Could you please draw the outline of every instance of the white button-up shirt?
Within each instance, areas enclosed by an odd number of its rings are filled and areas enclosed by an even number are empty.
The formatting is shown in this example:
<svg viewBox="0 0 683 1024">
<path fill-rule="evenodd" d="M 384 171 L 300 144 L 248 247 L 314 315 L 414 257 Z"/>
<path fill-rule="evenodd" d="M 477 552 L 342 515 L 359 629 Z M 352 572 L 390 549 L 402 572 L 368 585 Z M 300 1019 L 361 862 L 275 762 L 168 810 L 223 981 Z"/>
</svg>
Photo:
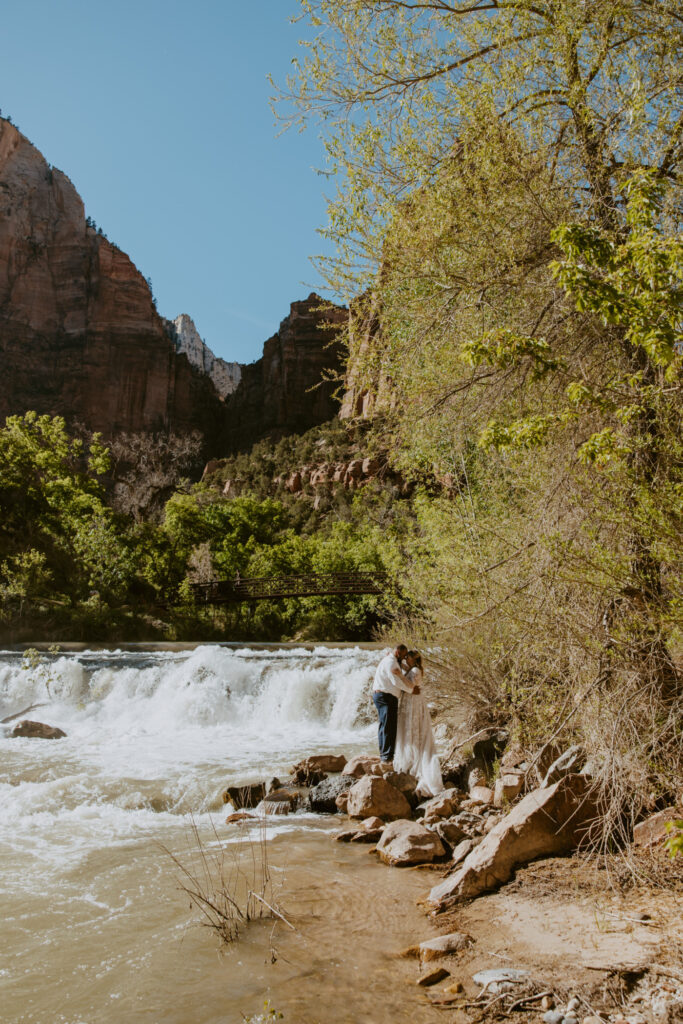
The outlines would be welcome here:
<svg viewBox="0 0 683 1024">
<path fill-rule="evenodd" d="M 388 693 L 398 697 L 403 692 L 412 692 L 414 684 L 394 674 L 395 669 L 401 671 L 398 661 L 392 651 L 383 657 L 376 669 L 373 686 L 373 692 L 378 691 Z"/>
</svg>

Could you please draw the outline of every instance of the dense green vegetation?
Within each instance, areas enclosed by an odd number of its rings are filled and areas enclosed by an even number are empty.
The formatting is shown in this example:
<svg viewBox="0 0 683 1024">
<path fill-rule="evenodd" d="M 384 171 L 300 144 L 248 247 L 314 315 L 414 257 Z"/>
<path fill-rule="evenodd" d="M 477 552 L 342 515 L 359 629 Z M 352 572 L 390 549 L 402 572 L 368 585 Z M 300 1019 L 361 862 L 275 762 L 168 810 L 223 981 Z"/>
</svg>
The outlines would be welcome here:
<svg viewBox="0 0 683 1024">
<path fill-rule="evenodd" d="M 615 828 L 678 791 L 682 778 L 683 447 L 681 442 L 683 253 L 680 230 L 683 127 L 679 57 L 683 28 L 679 6 L 667 0 L 533 0 L 415 0 L 302 0 L 302 15 L 316 28 L 284 96 L 286 118 L 324 124 L 329 164 L 337 183 L 327 230 L 337 253 L 320 265 L 334 291 L 355 299 L 356 322 L 347 338 L 354 382 L 376 399 L 377 425 L 403 474 L 449 473 L 456 482 L 452 496 L 417 499 L 418 528 L 411 579 L 422 613 L 407 622 L 417 643 L 438 643 L 450 653 L 455 677 L 491 715 L 510 721 L 525 748 L 580 742 L 588 749 L 605 798 L 607 822 Z"/>
<path fill-rule="evenodd" d="M 400 604 L 401 555 L 412 528 L 409 514 L 392 506 L 382 484 L 353 495 L 343 490 L 314 511 L 311 494 L 273 496 L 272 468 L 290 460 L 291 466 L 314 445 L 335 455 L 349 451 L 350 439 L 337 424 L 276 445 L 260 444 L 252 457 L 237 457 L 223 466 L 242 473 L 243 495 L 224 499 L 219 488 L 207 484 L 185 485 L 166 502 L 160 517 L 143 518 L 111 508 L 104 485 L 109 467 L 109 454 L 96 437 L 88 447 L 70 436 L 62 419 L 30 414 L 10 418 L 0 433 L 0 622 L 4 639 L 203 639 L 367 638 Z M 208 579 L 357 570 L 389 570 L 397 584 L 384 596 L 332 597 L 263 602 L 213 610 L 194 607 L 189 583 Z"/>
</svg>

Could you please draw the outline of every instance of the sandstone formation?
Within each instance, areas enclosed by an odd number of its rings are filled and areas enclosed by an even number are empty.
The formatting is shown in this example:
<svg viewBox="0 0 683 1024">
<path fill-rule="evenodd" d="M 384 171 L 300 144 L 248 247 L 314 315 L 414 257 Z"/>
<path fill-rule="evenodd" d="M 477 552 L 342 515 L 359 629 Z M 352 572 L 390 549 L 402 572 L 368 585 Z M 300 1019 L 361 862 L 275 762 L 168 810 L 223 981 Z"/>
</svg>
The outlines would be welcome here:
<svg viewBox="0 0 683 1024">
<path fill-rule="evenodd" d="M 347 321 L 348 313 L 344 307 L 328 305 L 315 293 L 311 293 L 306 300 L 293 302 L 288 316 L 281 322 L 278 332 L 265 342 L 262 357 L 254 363 L 242 366 L 240 383 L 234 392 L 227 396 L 225 403 L 228 419 L 227 451 L 234 452 L 248 449 L 254 442 L 266 436 L 276 440 L 290 433 L 301 433 L 332 418 L 338 411 L 339 405 L 333 394 L 337 386 L 335 381 L 322 381 L 327 373 L 338 374 L 342 368 L 343 352 L 341 345 L 334 342 L 335 335 Z"/>
<path fill-rule="evenodd" d="M 198 430 L 204 440 L 204 456 L 248 450 L 255 441 L 307 430 L 332 418 L 338 410 L 332 381 L 317 387 L 326 371 L 341 371 L 342 347 L 330 344 L 349 313 L 337 305 L 321 311 L 322 300 L 314 294 L 294 304 L 276 334 L 265 343 L 262 358 L 247 366 L 218 359 L 205 345 L 186 313 L 171 322 L 159 315 L 148 283 L 129 258 L 86 219 L 83 203 L 68 176 L 48 164 L 39 151 L 11 124 L 0 117 L 0 353 L 4 370 L 0 392 L 0 419 L 29 410 L 56 415 L 105 435 L 159 433 L 185 435 Z"/>
<path fill-rule="evenodd" d="M 0 389 L 0 417 L 33 409 L 40 413 L 60 414 L 108 436 L 120 431 L 193 431 L 220 437 L 223 407 L 209 378 L 192 367 L 184 356 L 178 356 L 156 309 L 148 284 L 125 253 L 112 244 L 86 220 L 82 200 L 66 175 L 49 165 L 35 147 L 10 123 L 0 118 L 0 350 L 4 372 Z"/>
</svg>

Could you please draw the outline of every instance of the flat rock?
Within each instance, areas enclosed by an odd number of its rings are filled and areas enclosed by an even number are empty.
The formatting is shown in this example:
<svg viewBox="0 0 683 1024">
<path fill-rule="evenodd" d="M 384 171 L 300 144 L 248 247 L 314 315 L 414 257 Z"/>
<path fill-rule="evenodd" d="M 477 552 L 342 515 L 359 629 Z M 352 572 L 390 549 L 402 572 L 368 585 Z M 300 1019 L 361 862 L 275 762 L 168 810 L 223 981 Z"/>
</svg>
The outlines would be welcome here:
<svg viewBox="0 0 683 1024">
<path fill-rule="evenodd" d="M 406 866 L 414 864 L 428 863 L 445 854 L 445 849 L 438 836 L 419 823 L 406 820 L 397 820 L 386 826 L 377 847 L 377 851 L 383 861 L 393 866 Z"/>
<path fill-rule="evenodd" d="M 370 774 L 373 767 L 379 765 L 379 757 L 363 756 L 358 756 L 348 761 L 341 773 L 358 779 L 365 775 Z"/>
<path fill-rule="evenodd" d="M 411 808 L 407 798 L 384 779 L 380 777 L 365 775 L 358 780 L 348 791 L 347 813 L 350 817 L 363 819 L 373 815 L 385 820 L 405 819 L 411 817 Z"/>
<path fill-rule="evenodd" d="M 425 961 L 436 959 L 456 953 L 468 947 L 473 942 L 472 937 L 464 933 L 456 932 L 439 936 L 421 943 L 419 947 L 421 959 Z"/>
<path fill-rule="evenodd" d="M 511 878 L 515 868 L 540 856 L 562 853 L 574 848 L 584 833 L 587 822 L 594 817 L 595 811 L 587 797 L 589 784 L 584 777 L 576 775 L 566 777 L 550 787 L 531 792 L 505 816 L 467 857 L 459 868 L 431 890 L 428 901 L 437 907 L 444 907 L 463 899 L 472 898 L 483 892 L 496 888 Z"/>
<path fill-rule="evenodd" d="M 300 768 L 313 769 L 331 773 L 335 773 L 342 772 L 348 762 L 344 755 L 340 755 L 322 754 L 323 755 L 312 755 L 299 762 L 293 766 L 292 771 L 294 774 Z"/>
<path fill-rule="evenodd" d="M 31 738 L 54 739 L 62 738 L 66 737 L 66 733 L 58 727 L 54 727 L 43 723 L 29 720 L 22 720 L 12 730 L 11 736 L 15 738 Z"/>
<path fill-rule="evenodd" d="M 428 987 L 436 984 L 450 976 L 448 971 L 444 968 L 435 968 L 425 973 L 418 978 L 415 984 L 422 987 Z"/>
<path fill-rule="evenodd" d="M 347 792 L 353 784 L 353 779 L 347 776 L 338 775 L 319 782 L 310 792 L 309 797 L 311 810 L 317 813 L 338 813 L 339 809 L 336 801 L 340 795 Z"/>
</svg>

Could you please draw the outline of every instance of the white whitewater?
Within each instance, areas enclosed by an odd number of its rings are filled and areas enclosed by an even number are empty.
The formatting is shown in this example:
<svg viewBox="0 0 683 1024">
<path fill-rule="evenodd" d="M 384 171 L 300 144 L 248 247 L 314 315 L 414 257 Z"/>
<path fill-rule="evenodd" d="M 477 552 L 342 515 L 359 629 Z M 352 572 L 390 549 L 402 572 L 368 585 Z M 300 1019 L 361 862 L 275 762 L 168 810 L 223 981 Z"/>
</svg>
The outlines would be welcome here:
<svg viewBox="0 0 683 1024">
<path fill-rule="evenodd" d="M 0 900 L 3 917 L 3 941 L 0 956 L 0 1018 L 19 1024 L 92 1024 L 109 1021 L 191 1024 L 240 1021 L 242 1012 L 259 1012 L 263 994 L 274 992 L 283 1006 L 298 1005 L 299 1024 L 306 1019 L 300 987 L 290 993 L 287 978 L 276 983 L 280 965 L 266 969 L 262 946 L 250 934 L 219 970 L 214 937 L 195 929 L 187 933 L 188 903 L 177 895 L 173 865 L 159 847 L 187 850 L 190 815 L 200 823 L 218 823 L 221 841 L 234 843 L 239 829 L 224 826 L 221 792 L 228 785 L 287 775 L 294 761 L 313 752 L 355 752 L 375 750 L 376 724 L 369 695 L 378 652 L 358 649 L 234 650 L 211 644 L 186 651 L 101 651 L 49 656 L 36 668 L 27 668 L 18 653 L 0 652 L 0 719 L 37 702 L 45 705 L 25 716 L 63 729 L 68 737 L 55 741 L 10 738 L 13 723 L 0 727 Z M 329 839 L 330 820 L 315 815 L 270 819 L 267 838 L 289 863 L 292 885 L 310 884 L 311 857 L 322 874 L 321 893 L 327 893 L 329 874 L 344 856 L 365 872 L 378 869 Z M 345 899 L 338 927 L 352 921 L 355 892 Z"/>
</svg>

